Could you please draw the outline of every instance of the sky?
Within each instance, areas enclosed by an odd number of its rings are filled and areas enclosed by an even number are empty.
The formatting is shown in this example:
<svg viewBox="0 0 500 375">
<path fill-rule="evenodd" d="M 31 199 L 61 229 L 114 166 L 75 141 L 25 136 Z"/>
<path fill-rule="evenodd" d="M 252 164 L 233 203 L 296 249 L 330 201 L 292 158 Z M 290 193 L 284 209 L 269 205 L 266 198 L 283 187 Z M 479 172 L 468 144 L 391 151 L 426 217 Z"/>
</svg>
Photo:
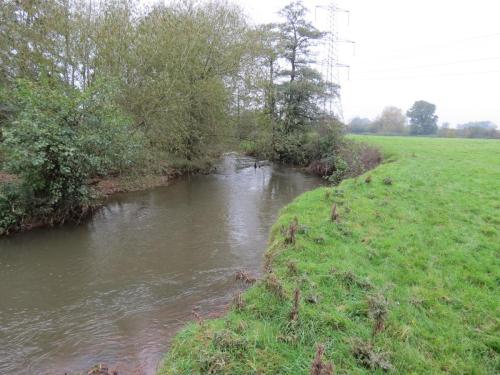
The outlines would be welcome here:
<svg viewBox="0 0 500 375">
<path fill-rule="evenodd" d="M 500 0 L 337 0 L 337 6 L 349 11 L 349 17 L 344 13 L 339 13 L 336 21 L 339 38 L 356 42 L 354 52 L 351 44 L 343 43 L 339 44 L 339 62 L 350 66 L 340 70 L 341 96 L 345 121 L 357 116 L 375 118 L 385 106 L 391 105 L 399 107 L 405 111 L 417 100 L 425 100 L 436 104 L 440 123 L 447 122 L 453 127 L 458 123 L 473 121 L 490 120 L 500 126 Z M 277 11 L 290 2 L 286 0 L 234 0 L 241 5 L 255 23 L 278 21 Z M 331 3 L 325 0 L 305 0 L 304 4 L 311 10 L 310 19 L 319 28 L 325 30 L 327 26 L 325 10 L 315 7 Z"/>
<path fill-rule="evenodd" d="M 349 11 L 349 17 L 343 12 L 336 17 L 336 29 L 340 39 L 355 41 L 355 49 L 351 43 L 339 43 L 339 63 L 350 66 L 339 70 L 344 121 L 348 121 L 354 117 L 376 118 L 386 106 L 397 106 L 405 112 L 417 100 L 426 100 L 436 105 L 440 124 L 447 122 L 451 127 L 470 121 L 492 121 L 500 126 L 500 0 L 335 0 L 336 6 Z M 279 21 L 278 11 L 290 2 L 290 0 L 226 0 L 240 5 L 254 24 Z M 304 5 L 310 9 L 309 19 L 320 30 L 327 31 L 329 27 L 328 16 L 322 7 L 333 2 L 329 0 L 303 0 Z M 159 0 L 140 0 L 147 5 Z"/>
</svg>

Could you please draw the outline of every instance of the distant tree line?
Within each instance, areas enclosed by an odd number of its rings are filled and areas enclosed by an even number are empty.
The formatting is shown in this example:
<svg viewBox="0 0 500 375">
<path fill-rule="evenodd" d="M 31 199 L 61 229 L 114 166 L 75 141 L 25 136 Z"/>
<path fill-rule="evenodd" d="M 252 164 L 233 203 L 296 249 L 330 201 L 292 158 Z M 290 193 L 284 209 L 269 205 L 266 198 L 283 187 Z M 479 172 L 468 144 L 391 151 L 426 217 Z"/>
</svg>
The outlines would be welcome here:
<svg viewBox="0 0 500 375">
<path fill-rule="evenodd" d="M 458 124 L 456 128 L 451 128 L 447 122 L 438 127 L 438 117 L 435 113 L 437 108 L 434 104 L 423 101 L 416 101 L 412 107 L 404 115 L 402 110 L 396 107 L 391 106 L 384 108 L 381 114 L 374 121 L 367 118 L 354 117 L 348 124 L 346 129 L 350 132 L 359 134 L 370 133 L 385 135 L 425 135 L 445 137 L 486 138 L 500 138 L 500 134 L 495 124 L 489 121 L 481 121 Z"/>
<path fill-rule="evenodd" d="M 451 137 L 474 138 L 500 138 L 500 132 L 497 128 L 497 125 L 490 121 L 478 121 L 476 122 L 469 122 L 457 125 L 456 128 L 450 128 L 449 123 L 444 123 L 439 129 L 437 134 L 441 137 Z"/>
</svg>

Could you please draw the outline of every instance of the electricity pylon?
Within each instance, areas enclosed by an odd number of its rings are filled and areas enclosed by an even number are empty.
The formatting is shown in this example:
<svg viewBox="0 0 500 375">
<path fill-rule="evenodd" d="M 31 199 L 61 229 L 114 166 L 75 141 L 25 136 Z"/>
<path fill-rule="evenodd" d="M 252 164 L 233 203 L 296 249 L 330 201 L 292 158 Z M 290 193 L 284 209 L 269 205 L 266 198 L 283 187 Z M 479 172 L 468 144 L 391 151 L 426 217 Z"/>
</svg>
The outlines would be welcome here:
<svg viewBox="0 0 500 375">
<path fill-rule="evenodd" d="M 328 23 L 328 29 L 323 48 L 327 52 L 322 61 L 321 68 L 323 76 L 328 86 L 328 95 L 325 99 L 323 105 L 324 111 L 330 115 L 335 117 L 343 122 L 343 114 L 340 90 L 340 69 L 349 69 L 348 65 L 344 64 L 339 61 L 339 45 L 342 43 L 349 43 L 354 45 L 353 41 L 339 38 L 339 32 L 337 27 L 338 23 L 338 17 L 341 13 L 347 15 L 349 21 L 349 11 L 337 6 L 336 1 L 331 1 L 329 5 L 323 6 L 316 6 L 316 12 L 318 8 L 324 10 L 326 14 Z"/>
</svg>

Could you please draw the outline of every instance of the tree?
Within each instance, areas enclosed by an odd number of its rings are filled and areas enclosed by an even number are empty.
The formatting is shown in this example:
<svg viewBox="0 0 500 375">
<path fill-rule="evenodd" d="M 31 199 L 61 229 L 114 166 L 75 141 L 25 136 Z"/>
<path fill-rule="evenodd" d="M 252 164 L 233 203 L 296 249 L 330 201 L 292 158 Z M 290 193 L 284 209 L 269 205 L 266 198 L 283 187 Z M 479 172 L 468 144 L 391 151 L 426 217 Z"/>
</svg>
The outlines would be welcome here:
<svg viewBox="0 0 500 375">
<path fill-rule="evenodd" d="M 0 6 L 0 83 L 10 81 L 16 78 L 38 79 L 42 74 L 49 74 L 53 76 L 62 76 L 62 66 L 64 66 L 63 47 L 64 8 L 62 3 L 55 0 L 37 1 L 23 1 L 3 0 Z"/>
<path fill-rule="evenodd" d="M 311 47 L 325 35 L 315 28 L 306 18 L 307 9 L 299 0 L 288 5 L 281 10 L 280 14 L 284 19 L 283 23 L 278 24 L 280 39 L 280 46 L 282 57 L 286 62 L 288 66 L 280 71 L 280 76 L 285 79 L 278 87 L 281 94 L 281 119 L 285 133 L 290 133 L 318 119 L 319 110 L 318 105 L 319 99 L 326 95 L 326 85 L 319 72 L 312 67 L 314 61 L 311 57 Z"/>
<path fill-rule="evenodd" d="M 377 133 L 394 134 L 403 134 L 406 130 L 405 123 L 406 125 L 406 118 L 403 113 L 401 109 L 393 106 L 389 106 L 383 109 L 381 114 L 374 123 L 374 129 Z"/>
<path fill-rule="evenodd" d="M 439 116 L 435 115 L 436 107 L 434 104 L 421 100 L 415 102 L 411 108 L 407 111 L 407 115 L 410 120 L 410 133 L 414 135 L 424 135 L 435 134 L 437 131 L 437 125 L 438 117 Z"/>
<path fill-rule="evenodd" d="M 349 122 L 348 126 L 348 130 L 352 133 L 367 133 L 372 131 L 372 122 L 370 119 L 366 118 L 355 117 Z"/>
<path fill-rule="evenodd" d="M 257 34 L 259 37 L 259 51 L 262 62 L 261 63 L 266 69 L 263 87 L 264 87 L 264 111 L 275 121 L 277 117 L 276 104 L 276 85 L 275 81 L 277 77 L 278 65 L 278 60 L 281 54 L 280 34 L 276 24 L 271 23 L 260 26 L 257 30 Z"/>
</svg>

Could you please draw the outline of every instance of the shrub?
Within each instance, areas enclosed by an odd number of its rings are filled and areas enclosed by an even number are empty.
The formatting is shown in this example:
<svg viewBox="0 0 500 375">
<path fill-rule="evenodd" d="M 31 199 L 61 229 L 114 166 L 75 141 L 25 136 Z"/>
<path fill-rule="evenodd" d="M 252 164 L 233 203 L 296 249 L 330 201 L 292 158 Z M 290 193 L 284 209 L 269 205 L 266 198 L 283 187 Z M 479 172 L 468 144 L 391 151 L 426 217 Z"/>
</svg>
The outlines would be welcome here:
<svg viewBox="0 0 500 375">
<path fill-rule="evenodd" d="M 20 190 L 13 184 L 10 183 L 6 184 L 0 184 L 0 235 L 8 234 L 9 228 L 14 228 L 19 218 L 25 215 L 25 209 L 21 203 L 21 205 L 17 204 L 23 201 L 20 196 Z"/>
<path fill-rule="evenodd" d="M 250 156 L 257 157 L 265 159 L 273 159 L 271 148 L 271 136 L 264 131 L 252 134 L 252 140 L 245 140 L 240 143 L 239 147 L 241 151 L 245 154 Z"/>
<path fill-rule="evenodd" d="M 307 135 L 301 132 L 295 132 L 287 134 L 280 134 L 275 137 L 274 144 L 274 158 L 280 162 L 287 164 L 302 165 L 306 165 L 310 163 L 312 159 L 308 149 L 304 146 L 308 143 Z"/>
<path fill-rule="evenodd" d="M 381 153 L 376 149 L 365 144 L 350 141 L 343 138 L 341 142 L 336 141 L 335 145 L 319 159 L 312 162 L 308 167 L 308 171 L 312 173 L 326 178 L 333 183 L 337 184 L 346 178 L 359 175 L 377 166 L 382 160 Z"/>
<path fill-rule="evenodd" d="M 9 93 L 9 100 L 16 109 L 3 131 L 2 150 L 6 158 L 5 165 L 7 171 L 16 175 L 20 178 L 16 193 L 12 192 L 13 186 L 1 195 L 3 202 L 0 211 L 0 219 L 2 231 L 13 225 L 19 225 L 26 218 L 51 224 L 72 220 L 79 220 L 89 212 L 94 198 L 85 182 L 91 177 L 107 174 L 119 174 L 137 162 L 142 140 L 140 133 L 130 131 L 130 121 L 113 105 L 111 87 L 98 85 L 83 92 L 60 85 L 45 78 L 38 83 L 20 80 Z M 13 211 L 12 206 L 24 207 L 23 212 Z"/>
<path fill-rule="evenodd" d="M 282 163 L 300 166 L 306 166 L 310 173 L 323 177 L 336 184 L 348 177 L 359 175 L 368 170 L 373 168 L 381 162 L 382 158 L 380 153 L 377 149 L 361 143 L 351 141 L 344 137 L 344 125 L 333 118 L 325 116 L 314 123 L 308 130 L 300 128 L 288 132 L 278 125 L 271 133 L 268 128 L 273 124 L 267 124 L 267 130 L 262 126 L 258 136 L 252 136 L 250 140 L 241 141 L 240 148 L 248 155 L 268 158 Z"/>
</svg>

